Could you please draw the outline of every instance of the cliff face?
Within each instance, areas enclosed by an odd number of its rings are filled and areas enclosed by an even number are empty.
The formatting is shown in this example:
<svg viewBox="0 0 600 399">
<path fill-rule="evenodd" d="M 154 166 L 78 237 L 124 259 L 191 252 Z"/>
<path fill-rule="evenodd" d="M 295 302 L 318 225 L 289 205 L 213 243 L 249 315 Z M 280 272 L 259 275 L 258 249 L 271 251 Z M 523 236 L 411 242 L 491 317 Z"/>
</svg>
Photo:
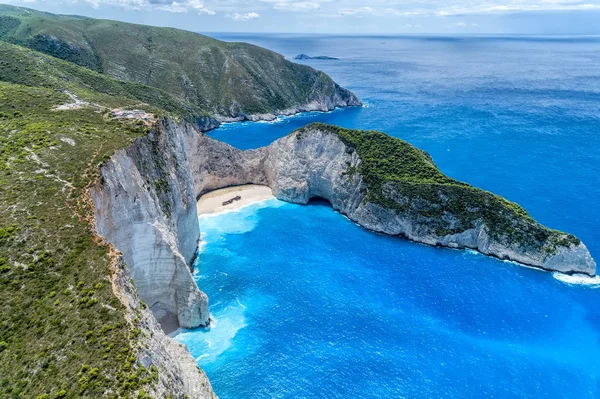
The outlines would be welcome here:
<svg viewBox="0 0 600 399">
<path fill-rule="evenodd" d="M 163 134 L 166 130 L 161 127 L 134 142 L 128 149 L 117 152 L 101 169 L 101 184 L 90 191 L 95 205 L 97 231 L 123 253 L 124 260 L 128 266 L 140 297 L 150 308 L 157 319 L 164 323 L 176 323 L 183 328 L 209 324 L 208 298 L 198 288 L 192 277 L 189 265 L 195 254 L 199 232 L 194 189 L 182 134 Z M 182 130 L 192 131 L 188 124 Z"/>
<path fill-rule="evenodd" d="M 117 152 L 101 169 L 101 177 L 97 185 L 89 191 L 95 206 L 96 231 L 123 253 L 118 272 L 113 281 L 116 294 L 125 306 L 128 319 L 140 332 L 141 346 L 136 360 L 148 369 L 152 366 L 158 370 L 158 380 L 150 397 L 199 398 L 216 398 L 208 379 L 185 347 L 166 336 L 163 330 L 173 330 L 178 326 L 191 328 L 209 324 L 208 297 L 196 287 L 190 266 L 196 252 L 199 229 L 196 207 L 196 196 L 187 149 L 192 141 L 202 138 L 189 124 L 179 125 L 169 121 L 163 121 L 146 136 L 136 139 L 129 148 Z"/>
<path fill-rule="evenodd" d="M 352 138 L 361 132 L 339 131 L 323 125 L 311 125 L 275 142 L 265 149 L 269 184 L 278 198 L 291 202 L 306 203 L 312 196 L 328 199 L 334 207 L 365 228 L 391 235 L 398 235 L 420 243 L 455 248 L 471 248 L 487 255 L 549 270 L 595 274 L 596 265 L 585 245 L 573 236 L 546 228 L 533 220 L 518 206 L 492 194 L 449 179 L 443 182 L 439 176 L 419 176 L 423 182 L 415 182 L 414 175 L 404 180 L 390 177 L 378 180 L 371 172 L 374 165 L 366 165 L 360 158 L 360 152 L 373 156 L 372 149 L 353 144 Z M 409 169 L 418 169 L 435 167 L 428 156 L 411 147 L 415 154 L 403 155 L 411 165 Z M 386 151 L 407 150 L 402 148 L 389 148 L 387 140 L 383 145 Z M 360 172 L 364 170 L 370 173 L 367 179 Z M 375 146 L 375 137 L 372 142 L 366 146 Z"/>
<path fill-rule="evenodd" d="M 549 270 L 595 274 L 595 263 L 584 244 L 573 236 L 546 228 L 533 220 L 522 208 L 495 195 L 448 178 L 439 172 L 427 154 L 405 143 L 376 132 L 336 131 L 336 128 L 320 125 L 310 125 L 259 150 L 241 151 L 204 136 L 190 136 L 187 146 L 191 155 L 191 170 L 196 194 L 228 186 L 249 183 L 269 185 L 278 198 L 289 202 L 306 203 L 313 197 L 321 197 L 331 202 L 332 206 L 362 226 L 374 231 L 401 236 L 420 243 L 455 248 L 471 248 L 487 255 Z M 360 143 L 353 141 L 362 134 L 375 135 Z M 379 177 L 372 169 L 386 169 L 389 176 Z M 392 166 L 400 162 L 407 163 L 397 170 Z M 369 163 L 362 162 L 361 153 L 369 157 Z M 382 145 L 379 153 L 371 147 Z M 373 164 L 372 157 L 383 164 Z"/>
<path fill-rule="evenodd" d="M 118 272 L 114 277 L 114 285 L 118 291 L 117 295 L 124 306 L 128 321 L 136 326 L 140 332 L 139 346 L 137 359 L 140 365 L 147 369 L 156 368 L 158 379 L 152 386 L 152 392 L 147 392 L 148 397 L 161 398 L 192 399 L 213 399 L 217 398 L 205 373 L 198 367 L 196 362 L 184 345 L 178 343 L 165 335 L 156 319 L 142 303 L 138 293 L 132 282 L 127 266 L 123 263 L 123 259 L 119 259 Z"/>
</svg>

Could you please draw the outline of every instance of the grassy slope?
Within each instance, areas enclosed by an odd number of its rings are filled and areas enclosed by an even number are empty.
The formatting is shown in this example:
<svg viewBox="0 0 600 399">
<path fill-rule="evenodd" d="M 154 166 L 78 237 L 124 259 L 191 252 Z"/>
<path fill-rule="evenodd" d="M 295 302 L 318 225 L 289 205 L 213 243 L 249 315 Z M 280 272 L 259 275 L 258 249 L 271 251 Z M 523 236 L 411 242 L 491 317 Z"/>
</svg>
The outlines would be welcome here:
<svg viewBox="0 0 600 399">
<path fill-rule="evenodd" d="M 137 123 L 109 119 L 107 115 L 90 108 L 67 111 L 50 111 L 54 105 L 72 101 L 69 97 L 52 89 L 24 86 L 0 82 L 0 221 L 0 398 L 56 398 L 128 396 L 142 386 L 153 382 L 153 373 L 135 365 L 133 356 L 137 343 L 134 331 L 126 322 L 120 302 L 113 295 L 109 278 L 109 250 L 94 243 L 88 224 L 77 215 L 84 216 L 90 209 L 81 199 L 86 186 L 96 178 L 99 164 L 117 149 L 125 147 L 136 137 L 146 133 Z M 123 105 L 131 100 L 112 97 L 113 105 Z"/>
<path fill-rule="evenodd" d="M 342 90 L 325 74 L 309 67 L 288 62 L 280 54 L 248 44 L 221 42 L 199 34 L 170 28 L 161 28 L 111 21 L 53 15 L 32 10 L 0 5 L 0 26 L 0 39 L 19 44 L 87 67 L 121 80 L 138 82 L 161 89 L 217 114 L 228 115 L 233 102 L 240 104 L 242 111 L 248 114 L 269 112 L 307 103 L 314 99 L 329 95 L 335 90 Z"/>
<path fill-rule="evenodd" d="M 413 216 L 438 235 L 459 233 L 473 227 L 478 220 L 484 221 L 492 237 L 508 245 L 518 245 L 522 247 L 545 251 L 550 254 L 555 252 L 558 246 L 569 246 L 581 242 L 575 237 L 540 225 L 520 206 L 501 197 L 448 177 L 441 172 L 427 153 L 414 147 L 407 142 L 376 131 L 350 130 L 318 123 L 307 126 L 303 129 L 315 128 L 335 133 L 348 145 L 357 151 L 362 161 L 359 171 L 368 185 L 367 200 L 405 214 Z M 391 199 L 386 188 L 389 184 L 409 200 L 404 202 Z M 447 211 L 460 219 L 460 225 L 451 227 L 443 218 Z"/>
<path fill-rule="evenodd" d="M 19 46 L 0 41 L 0 81 L 21 84 L 29 86 L 37 86 L 69 91 L 88 101 L 99 103 L 108 106 L 125 106 L 129 108 L 141 107 L 150 108 L 152 112 L 159 114 L 166 112 L 191 120 L 195 117 L 205 116 L 206 112 L 199 107 L 177 99 L 159 89 L 141 84 L 120 81 L 68 62 Z"/>
</svg>

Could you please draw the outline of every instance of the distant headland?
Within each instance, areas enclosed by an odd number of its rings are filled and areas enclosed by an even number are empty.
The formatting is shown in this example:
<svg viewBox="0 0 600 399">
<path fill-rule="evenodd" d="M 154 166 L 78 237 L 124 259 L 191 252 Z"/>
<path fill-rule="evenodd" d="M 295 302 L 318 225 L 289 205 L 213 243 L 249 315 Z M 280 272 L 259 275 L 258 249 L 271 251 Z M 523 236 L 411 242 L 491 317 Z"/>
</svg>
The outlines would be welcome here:
<svg viewBox="0 0 600 399">
<path fill-rule="evenodd" d="M 339 58 L 327 56 L 310 56 L 306 54 L 300 54 L 294 57 L 295 60 L 339 60 Z"/>
</svg>

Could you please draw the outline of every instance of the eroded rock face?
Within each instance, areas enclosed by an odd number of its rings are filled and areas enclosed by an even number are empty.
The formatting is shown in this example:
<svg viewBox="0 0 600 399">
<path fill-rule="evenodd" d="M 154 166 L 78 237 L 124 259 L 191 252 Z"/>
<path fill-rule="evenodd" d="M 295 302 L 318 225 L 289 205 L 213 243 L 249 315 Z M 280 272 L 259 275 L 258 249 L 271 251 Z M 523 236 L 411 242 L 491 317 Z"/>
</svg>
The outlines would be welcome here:
<svg viewBox="0 0 600 399">
<path fill-rule="evenodd" d="M 189 266 L 195 254 L 199 232 L 195 196 L 182 134 L 163 134 L 169 129 L 157 129 L 145 137 L 137 139 L 128 149 L 117 152 L 101 169 L 101 184 L 91 190 L 91 196 L 95 204 L 97 231 L 123 253 L 124 259 L 129 268 L 139 295 L 160 321 L 175 317 L 179 326 L 189 328 L 209 324 L 208 297 L 199 290 L 193 278 Z M 187 125 L 181 129 L 196 133 Z"/>
<path fill-rule="evenodd" d="M 306 128 L 274 142 L 264 150 L 267 156 L 266 167 L 270 185 L 278 198 L 286 201 L 305 204 L 311 197 L 321 197 L 330 201 L 334 208 L 365 228 L 386 234 L 402 236 L 414 241 L 430 245 L 454 248 L 471 248 L 487 255 L 549 270 L 573 273 L 595 274 L 596 265 L 584 243 L 567 246 L 558 246 L 554 252 L 515 243 L 508 244 L 492 237 L 488 228 L 483 221 L 479 221 L 474 228 L 468 229 L 456 234 L 438 235 L 428 224 L 427 217 L 416 218 L 413 213 L 402 213 L 368 201 L 366 195 L 368 188 L 358 170 L 361 161 L 356 151 L 346 146 L 336 134 L 316 128 Z M 407 194 L 390 185 L 383 190 L 388 200 L 399 202 L 421 201 L 421 199 L 407 198 Z M 443 217 L 451 227 L 455 216 L 447 212 Z"/>
<path fill-rule="evenodd" d="M 153 314 L 169 331 L 178 327 L 191 328 L 207 325 L 210 317 L 207 296 L 198 289 L 191 272 L 191 264 L 196 252 L 200 233 L 195 199 L 204 192 L 229 186 L 245 184 L 267 184 L 264 150 L 241 151 L 200 134 L 189 123 L 178 124 L 170 120 L 163 120 L 147 136 L 136 139 L 130 147 L 115 154 L 101 169 L 101 179 L 98 185 L 92 188 L 90 193 L 95 206 L 96 227 L 99 234 L 104 237 L 122 253 L 140 298 L 148 305 Z"/>
<path fill-rule="evenodd" d="M 205 373 L 197 366 L 196 362 L 185 346 L 166 336 L 155 318 L 147 308 L 141 305 L 141 301 L 135 287 L 131 282 L 131 276 L 128 269 L 123 260 L 119 259 L 118 273 L 113 277 L 115 284 L 118 288 L 118 296 L 125 309 L 125 314 L 129 322 L 135 325 L 140 331 L 140 350 L 137 357 L 139 364 L 148 369 L 156 367 L 158 374 L 158 381 L 151 386 L 152 391 L 147 393 L 149 397 L 159 398 L 190 399 L 213 399 L 217 398 Z"/>
</svg>

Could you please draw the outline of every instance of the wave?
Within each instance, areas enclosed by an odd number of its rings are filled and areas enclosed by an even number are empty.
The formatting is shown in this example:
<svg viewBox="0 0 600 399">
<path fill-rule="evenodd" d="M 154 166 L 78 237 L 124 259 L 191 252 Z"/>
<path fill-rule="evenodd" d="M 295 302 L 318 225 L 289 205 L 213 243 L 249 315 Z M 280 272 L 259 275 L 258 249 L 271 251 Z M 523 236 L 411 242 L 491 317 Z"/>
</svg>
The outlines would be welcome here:
<svg viewBox="0 0 600 399">
<path fill-rule="evenodd" d="M 568 275 L 563 273 L 557 272 L 551 273 L 555 279 L 564 283 L 571 285 L 575 285 L 586 286 L 590 288 L 600 288 L 600 276 L 596 276 L 592 277 L 584 274 L 578 274 Z"/>
<path fill-rule="evenodd" d="M 211 315 L 211 325 L 206 328 L 202 328 L 191 330 L 181 329 L 171 336 L 177 341 L 186 345 L 198 363 L 207 363 L 215 361 L 217 357 L 232 347 L 234 338 L 240 330 L 246 327 L 247 323 L 244 314 L 246 307 L 239 300 L 235 300 L 234 302 L 222 309 Z"/>
</svg>

